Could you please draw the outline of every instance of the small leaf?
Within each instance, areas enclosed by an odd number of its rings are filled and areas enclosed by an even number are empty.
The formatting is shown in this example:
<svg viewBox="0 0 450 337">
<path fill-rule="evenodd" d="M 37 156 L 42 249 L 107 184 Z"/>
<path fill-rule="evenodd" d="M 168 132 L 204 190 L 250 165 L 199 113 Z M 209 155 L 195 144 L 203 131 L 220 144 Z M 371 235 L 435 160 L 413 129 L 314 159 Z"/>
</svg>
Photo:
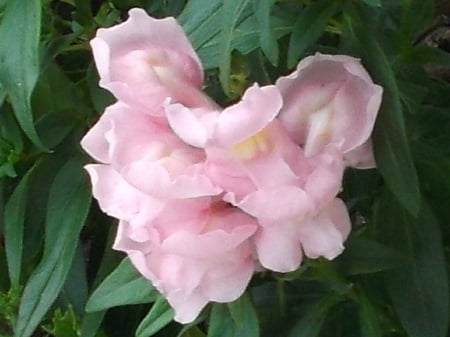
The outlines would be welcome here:
<svg viewBox="0 0 450 337">
<path fill-rule="evenodd" d="M 173 319 L 174 314 L 172 309 L 166 300 L 161 296 L 153 305 L 151 309 L 141 322 L 138 327 L 136 331 L 136 337 L 150 337 L 170 323 Z"/>
<path fill-rule="evenodd" d="M 259 337 L 260 333 L 258 318 L 256 311 L 250 298 L 248 294 L 244 293 L 240 298 L 235 301 L 228 304 L 229 310 L 234 321 L 235 329 L 235 336 Z"/>
<path fill-rule="evenodd" d="M 4 47 L 0 49 L 0 80 L 9 96 L 17 119 L 25 133 L 36 146 L 45 150 L 34 127 L 31 105 L 31 96 L 39 74 L 39 47 L 41 16 L 41 0 L 28 0 L 26 1 L 8 1 L 0 23 L 0 39 Z"/>
<path fill-rule="evenodd" d="M 82 163 L 76 158 L 67 162 L 60 170 L 56 176 L 52 185 L 47 205 L 46 227 L 44 251 L 42 259 L 30 277 L 25 287 L 20 306 L 16 329 L 16 337 L 30 337 L 60 292 L 71 266 L 78 240 L 79 233 L 83 225 L 89 209 L 91 199 L 88 184 L 82 170 Z"/>
<path fill-rule="evenodd" d="M 331 2 L 327 0 L 323 0 L 312 3 L 305 8 L 300 14 L 293 28 L 289 43 L 288 56 L 288 67 L 292 68 L 298 61 L 307 48 L 313 44 L 323 33 L 324 29 L 331 18 L 337 12 L 339 3 L 338 1 Z"/>
<path fill-rule="evenodd" d="M 91 312 L 100 311 L 109 308 L 122 305 L 132 304 L 149 303 L 156 300 L 158 293 L 151 284 L 150 281 L 141 276 L 128 259 L 124 259 L 117 267 L 97 288 L 90 297 L 86 306 L 86 311 Z"/>
<path fill-rule="evenodd" d="M 324 297 L 313 304 L 300 319 L 295 325 L 288 336 L 289 337 L 317 337 L 321 330 L 325 319 L 330 309 L 337 301 L 336 295 L 332 294 Z"/>
</svg>

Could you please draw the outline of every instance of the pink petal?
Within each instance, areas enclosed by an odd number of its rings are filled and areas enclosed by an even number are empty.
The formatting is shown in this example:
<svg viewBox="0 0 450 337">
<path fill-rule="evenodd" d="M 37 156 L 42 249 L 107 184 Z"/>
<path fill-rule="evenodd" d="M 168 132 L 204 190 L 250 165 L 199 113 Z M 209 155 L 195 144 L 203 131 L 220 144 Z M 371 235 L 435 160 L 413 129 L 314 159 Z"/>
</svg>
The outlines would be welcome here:
<svg viewBox="0 0 450 337">
<path fill-rule="evenodd" d="M 351 225 L 348 213 L 344 203 L 339 199 L 334 199 L 329 206 L 316 216 L 310 219 L 300 227 L 300 239 L 305 255 L 311 258 L 315 258 L 322 256 L 330 260 L 338 256 L 344 249 L 343 243 L 347 237 L 351 229 Z"/>
<path fill-rule="evenodd" d="M 221 146 L 229 147 L 255 134 L 261 130 L 276 117 L 282 105 L 282 99 L 278 89 L 274 86 L 259 87 L 255 85 L 246 90 L 240 102 L 226 109 L 219 115 L 215 131 L 213 137 L 214 141 Z"/>
<path fill-rule="evenodd" d="M 288 272 L 296 270 L 299 266 L 302 260 L 302 252 L 296 228 L 289 223 L 285 224 L 280 223 L 276 225 L 262 227 L 255 237 L 258 259 L 264 268 L 278 272 Z"/>
</svg>

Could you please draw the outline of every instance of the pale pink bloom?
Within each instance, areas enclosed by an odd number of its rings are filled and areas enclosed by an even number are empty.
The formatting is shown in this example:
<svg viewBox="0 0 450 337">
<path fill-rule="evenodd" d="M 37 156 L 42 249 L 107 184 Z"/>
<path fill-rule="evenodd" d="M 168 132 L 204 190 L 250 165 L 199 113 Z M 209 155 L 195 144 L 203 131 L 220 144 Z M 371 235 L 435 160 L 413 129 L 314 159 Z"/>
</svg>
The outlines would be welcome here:
<svg viewBox="0 0 450 337">
<path fill-rule="evenodd" d="M 183 198 L 218 194 L 222 190 L 214 185 L 204 173 L 204 152 L 184 143 L 163 123 L 134 107 L 132 108 L 124 103 L 118 102 L 112 106 L 108 107 L 100 119 L 89 131 L 81 141 L 82 147 L 94 158 L 102 163 L 109 164 L 130 184 L 144 193 L 161 198 Z"/>
<path fill-rule="evenodd" d="M 166 298 L 175 311 L 175 320 L 181 323 L 188 323 L 194 320 L 208 302 L 231 302 L 240 297 L 245 290 L 255 270 L 252 247 L 248 239 L 253 235 L 257 227 L 254 219 L 239 210 L 220 201 L 204 205 L 205 209 L 198 209 L 198 203 L 203 201 L 199 199 L 188 199 L 169 202 L 159 216 L 148 223 L 146 227 L 154 234 L 146 241 L 135 241 L 134 224 L 121 220 L 114 248 L 126 252 L 135 266 Z"/>
<path fill-rule="evenodd" d="M 372 132 L 377 113 L 381 102 L 382 88 L 373 82 L 366 71 L 357 59 L 342 55 L 327 55 L 317 54 L 302 60 L 295 71 L 289 75 L 278 79 L 276 83 L 283 97 L 284 104 L 279 117 L 293 139 L 303 147 L 307 156 L 311 156 L 318 153 L 330 143 L 334 143 L 338 145 L 349 165 L 360 167 L 369 167 L 374 166 L 374 162 L 369 138 Z"/>
<path fill-rule="evenodd" d="M 306 214 L 302 217 L 287 219 L 284 221 L 273 221 L 262 219 L 259 222 L 260 226 L 254 240 L 255 242 L 259 261 L 265 268 L 279 272 L 288 272 L 296 270 L 300 265 L 304 255 L 310 258 L 324 257 L 330 260 L 338 256 L 344 249 L 343 243 L 346 239 L 351 229 L 351 224 L 345 204 L 341 200 L 336 198 L 327 205 L 314 214 Z M 287 204 L 290 201 L 284 200 Z"/>
<path fill-rule="evenodd" d="M 321 214 L 333 204 L 336 196 L 340 189 L 344 166 L 340 149 L 333 143 L 329 144 L 319 153 L 307 159 L 300 147 L 293 142 L 286 130 L 276 117 L 282 105 L 280 94 L 274 86 L 261 87 L 254 86 L 247 90 L 240 102 L 219 112 L 202 109 L 190 109 L 178 104 L 167 105 L 166 110 L 169 123 L 173 130 L 185 141 L 193 145 L 205 148 L 207 172 L 212 181 L 225 191 L 224 200 L 238 207 L 258 220 L 259 224 L 257 246 L 258 256 L 263 266 L 276 271 L 290 271 L 299 266 L 302 256 L 302 243 L 298 234 L 291 236 L 293 228 L 298 232 L 303 229 L 303 237 L 307 237 L 308 228 L 313 238 L 317 238 L 322 228 L 330 232 L 335 231 L 334 239 L 326 240 L 318 251 L 322 257 L 335 257 L 342 249 L 342 244 L 347 235 L 348 227 L 342 233 L 331 220 L 326 222 Z M 272 247 L 268 245 L 264 239 L 270 237 L 266 231 L 277 234 Z M 276 251 L 278 237 L 282 237 L 282 250 Z M 341 216 L 336 220 L 348 224 L 348 216 L 345 212 L 346 218 Z M 290 255 L 283 261 L 281 257 L 288 249 Z M 277 262 L 266 258 L 273 255 Z M 306 240 L 305 248 L 311 240 Z M 317 228 L 311 225 L 317 222 Z"/>
<path fill-rule="evenodd" d="M 155 19 L 151 17 L 142 9 L 134 8 L 129 11 L 129 19 L 123 23 L 107 28 L 100 28 L 91 43 L 95 61 L 100 77 L 100 86 L 109 90 L 119 99 L 133 105 L 138 105 L 142 108 L 152 107 L 148 112 L 160 116 L 163 111 L 156 107 L 169 97 L 176 101 L 190 106 L 205 105 L 215 105 L 200 89 L 203 79 L 203 69 L 200 61 L 184 32 L 174 18 Z"/>
</svg>

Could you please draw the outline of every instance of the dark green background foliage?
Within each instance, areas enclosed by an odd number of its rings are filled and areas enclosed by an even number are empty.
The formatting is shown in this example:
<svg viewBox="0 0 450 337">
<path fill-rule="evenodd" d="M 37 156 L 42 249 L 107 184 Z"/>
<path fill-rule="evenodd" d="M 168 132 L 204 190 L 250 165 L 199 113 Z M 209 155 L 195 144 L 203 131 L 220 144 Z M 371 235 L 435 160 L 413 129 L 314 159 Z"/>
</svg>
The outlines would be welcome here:
<svg viewBox="0 0 450 337">
<path fill-rule="evenodd" d="M 316 337 L 448 337 L 449 297 L 447 268 L 450 260 L 450 37 L 450 6 L 447 1 L 415 0 L 183 0 L 1 0 L 0 5 L 0 270 L 0 336 L 111 337 L 146 336 L 195 337 Z M 285 274 L 266 272 L 255 275 L 248 292 L 236 302 L 228 304 L 210 304 L 193 324 L 182 326 L 172 322 L 173 313 L 166 302 L 133 268 L 127 259 L 110 248 L 115 230 L 115 221 L 103 215 L 91 200 L 89 184 L 81 166 L 90 160 L 79 147 L 80 138 L 114 99 L 97 86 L 98 78 L 88 43 L 98 27 L 107 27 L 126 19 L 128 8 L 142 7 L 155 17 L 175 16 L 183 26 L 203 62 L 206 72 L 205 90 L 223 105 L 235 100 L 252 82 L 267 84 L 290 72 L 300 59 L 315 52 L 348 54 L 360 58 L 376 82 L 384 87 L 383 102 L 373 135 L 377 169 L 363 171 L 347 170 L 341 195 L 349 208 L 354 228 L 343 254 L 334 261 L 308 260 L 296 272 Z"/>
</svg>

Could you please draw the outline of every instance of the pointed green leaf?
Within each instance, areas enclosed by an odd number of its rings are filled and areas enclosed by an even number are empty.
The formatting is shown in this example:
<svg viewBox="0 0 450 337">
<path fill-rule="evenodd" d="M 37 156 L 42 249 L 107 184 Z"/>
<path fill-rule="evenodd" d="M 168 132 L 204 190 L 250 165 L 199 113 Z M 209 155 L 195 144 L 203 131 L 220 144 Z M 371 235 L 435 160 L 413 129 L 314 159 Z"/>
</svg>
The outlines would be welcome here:
<svg viewBox="0 0 450 337">
<path fill-rule="evenodd" d="M 79 159 L 75 158 L 67 162 L 60 170 L 56 176 L 52 185 L 47 205 L 46 226 L 44 252 L 41 261 L 30 277 L 25 287 L 20 305 L 16 328 L 16 337 L 30 337 L 60 292 L 70 268 L 78 241 L 78 237 L 88 212 L 91 200 L 89 188 Z"/>
<path fill-rule="evenodd" d="M 174 314 L 172 309 L 166 300 L 161 296 L 154 304 L 148 314 L 144 318 L 139 325 L 136 331 L 136 337 L 150 337 L 170 323 L 172 321 Z"/>
<path fill-rule="evenodd" d="M 26 1 L 8 1 L 0 25 L 0 40 L 3 46 L 0 50 L 0 80 L 10 98 L 16 117 L 25 133 L 35 145 L 42 149 L 46 148 L 41 142 L 34 127 L 32 110 L 30 101 L 32 93 L 38 77 L 39 71 L 39 47 L 41 16 L 41 0 L 28 0 Z"/>
<path fill-rule="evenodd" d="M 443 337 L 447 334 L 449 314 L 448 302 L 449 298 L 448 279 L 440 229 L 430 209 L 425 204 L 421 209 L 417 218 L 413 217 L 404 209 L 390 192 L 385 191 L 375 209 L 375 224 L 379 238 L 394 247 L 401 250 L 410 257 L 411 263 L 386 273 L 386 282 L 389 293 L 399 317 L 405 329 L 410 337 Z"/>
<path fill-rule="evenodd" d="M 158 293 L 151 284 L 150 281 L 141 276 L 128 259 L 126 258 L 116 268 L 97 288 L 90 297 L 86 306 L 86 312 L 92 312 L 99 311 L 116 306 L 131 304 L 150 303 L 158 298 Z"/>
<path fill-rule="evenodd" d="M 289 43 L 288 56 L 288 67 L 293 68 L 307 48 L 311 46 L 322 34 L 326 26 L 329 21 L 339 8 L 339 3 L 336 1 L 331 2 L 328 0 L 322 0 L 320 1 L 314 2 L 306 7 L 300 14 L 293 28 Z"/>
<path fill-rule="evenodd" d="M 23 251 L 23 242 L 25 215 L 29 188 L 36 166 L 35 164 L 22 179 L 15 189 L 5 206 L 4 213 L 4 224 L 5 246 L 9 276 L 12 286 L 16 287 L 19 285 Z"/>
</svg>

